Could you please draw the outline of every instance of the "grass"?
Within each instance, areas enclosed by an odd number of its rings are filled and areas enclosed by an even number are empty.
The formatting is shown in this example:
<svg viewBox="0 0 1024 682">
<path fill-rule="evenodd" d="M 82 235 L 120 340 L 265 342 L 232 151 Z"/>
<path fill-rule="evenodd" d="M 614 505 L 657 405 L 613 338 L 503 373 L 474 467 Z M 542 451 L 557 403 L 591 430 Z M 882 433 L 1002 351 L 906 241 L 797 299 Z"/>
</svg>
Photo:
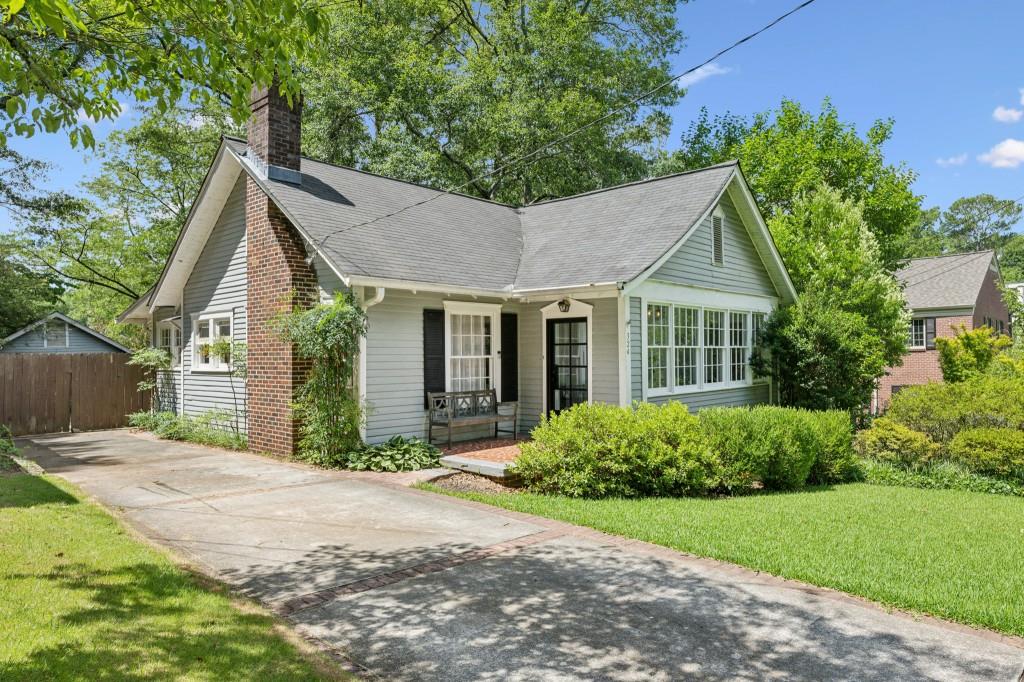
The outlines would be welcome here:
<svg viewBox="0 0 1024 682">
<path fill-rule="evenodd" d="M 199 578 L 175 565 L 165 554 L 133 538 L 118 522 L 99 507 L 83 500 L 77 489 L 55 478 L 6 474 L 0 479 L 0 680 L 140 680 L 147 679 L 204 680 L 294 680 L 345 679 L 345 675 L 295 639 L 288 630 L 255 605 L 234 599 L 215 585 L 204 585 Z"/>
<path fill-rule="evenodd" d="M 1024 499 L 1006 496 L 950 490 L 932 490 L 852 484 L 793 493 L 716 499 L 676 498 L 586 500 L 526 493 L 453 493 L 428 484 L 423 488 L 634 538 L 860 596 L 889 605 L 1024 637 Z"/>
</svg>

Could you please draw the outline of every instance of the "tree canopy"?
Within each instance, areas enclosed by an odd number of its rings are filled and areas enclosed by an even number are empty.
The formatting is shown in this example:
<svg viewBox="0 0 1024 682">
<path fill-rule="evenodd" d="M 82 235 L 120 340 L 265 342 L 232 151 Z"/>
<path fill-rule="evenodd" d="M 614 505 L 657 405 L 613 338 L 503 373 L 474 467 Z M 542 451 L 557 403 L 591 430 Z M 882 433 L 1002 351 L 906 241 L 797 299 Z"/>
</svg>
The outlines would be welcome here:
<svg viewBox="0 0 1024 682">
<path fill-rule="evenodd" d="M 835 106 L 827 98 L 816 115 L 794 101 L 785 98 L 777 110 L 757 114 L 748 119 L 728 113 L 711 118 L 705 108 L 682 136 L 680 149 L 662 159 L 657 168 L 658 174 L 696 168 L 732 159 L 738 159 L 762 211 L 770 218 L 789 213 L 800 196 L 822 184 L 837 190 L 844 198 L 861 203 L 864 220 L 875 237 L 883 263 L 891 270 L 902 257 L 907 234 L 919 219 L 921 198 L 911 190 L 917 175 L 903 164 L 887 163 L 882 148 L 893 136 L 893 120 L 877 120 L 862 137 L 853 125 L 842 121 Z"/>
<path fill-rule="evenodd" d="M 257 4 L 243 0 L 0 0 L 0 143 L 9 135 L 29 136 L 40 131 L 67 130 L 72 143 L 91 147 L 94 142 L 89 122 L 117 118 L 131 98 L 166 111 L 186 100 L 198 102 L 216 98 L 227 104 L 238 122 L 247 116 L 252 84 L 267 85 L 277 78 L 282 89 L 291 96 L 299 92 L 294 67 L 299 55 L 315 47 L 328 30 L 320 3 L 306 0 L 265 0 Z"/>
<path fill-rule="evenodd" d="M 667 110 L 682 94 L 679 88 L 666 87 L 640 105 L 628 105 L 621 114 L 612 112 L 671 77 L 669 57 L 680 49 L 683 37 L 675 22 L 676 3 L 670 0 L 526 0 L 516 3 L 468 3 L 445 0 L 380 0 L 375 2 L 342 4 L 332 8 L 330 44 L 322 54 L 310 55 L 305 66 L 304 150 L 312 156 L 442 188 L 457 188 L 481 197 L 522 204 L 643 178 L 654 144 L 668 132 Z M 519 157 L 605 115 L 605 120 L 521 163 L 480 179 Z"/>
</svg>

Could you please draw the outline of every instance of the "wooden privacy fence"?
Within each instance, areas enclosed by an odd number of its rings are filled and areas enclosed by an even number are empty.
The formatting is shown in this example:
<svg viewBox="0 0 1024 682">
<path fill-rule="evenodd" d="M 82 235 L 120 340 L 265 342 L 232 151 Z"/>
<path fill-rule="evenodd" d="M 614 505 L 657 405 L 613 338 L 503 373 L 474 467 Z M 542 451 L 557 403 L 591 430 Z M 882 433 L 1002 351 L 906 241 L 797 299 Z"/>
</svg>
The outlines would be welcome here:
<svg viewBox="0 0 1024 682">
<path fill-rule="evenodd" d="M 113 428 L 126 426 L 126 414 L 149 408 L 149 395 L 138 392 L 137 384 L 144 376 L 144 369 L 126 364 L 131 356 L 124 353 L 0 353 L 0 423 L 10 427 L 14 435 L 22 435 L 77 430 Z"/>
</svg>

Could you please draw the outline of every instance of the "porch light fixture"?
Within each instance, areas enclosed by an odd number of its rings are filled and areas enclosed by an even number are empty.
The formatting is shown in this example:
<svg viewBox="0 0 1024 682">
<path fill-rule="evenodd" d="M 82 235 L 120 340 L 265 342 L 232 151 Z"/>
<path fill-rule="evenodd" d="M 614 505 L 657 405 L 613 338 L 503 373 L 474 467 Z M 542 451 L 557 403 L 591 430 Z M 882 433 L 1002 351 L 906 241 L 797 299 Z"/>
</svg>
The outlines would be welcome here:
<svg viewBox="0 0 1024 682">
<path fill-rule="evenodd" d="M 571 306 L 571 302 L 566 298 L 562 298 L 558 303 L 558 309 L 563 313 L 568 313 Z"/>
</svg>

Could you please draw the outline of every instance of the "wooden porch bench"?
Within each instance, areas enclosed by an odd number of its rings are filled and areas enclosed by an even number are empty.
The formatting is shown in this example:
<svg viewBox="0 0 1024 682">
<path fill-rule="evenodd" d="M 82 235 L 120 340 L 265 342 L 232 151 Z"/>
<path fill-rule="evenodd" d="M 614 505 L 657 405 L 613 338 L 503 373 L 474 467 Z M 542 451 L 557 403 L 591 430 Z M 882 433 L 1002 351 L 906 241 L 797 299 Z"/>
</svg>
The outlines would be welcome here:
<svg viewBox="0 0 1024 682">
<path fill-rule="evenodd" d="M 428 407 L 429 415 L 428 442 L 433 444 L 433 429 L 443 427 L 448 429 L 448 447 L 452 447 L 452 433 L 455 428 L 493 424 L 495 438 L 501 433 L 510 434 L 517 440 L 517 428 L 518 402 L 498 403 L 495 389 L 486 390 L 451 392 L 428 392 Z M 499 429 L 499 423 L 512 422 L 511 432 Z M 499 407 L 510 407 L 511 414 L 499 414 Z"/>
</svg>

